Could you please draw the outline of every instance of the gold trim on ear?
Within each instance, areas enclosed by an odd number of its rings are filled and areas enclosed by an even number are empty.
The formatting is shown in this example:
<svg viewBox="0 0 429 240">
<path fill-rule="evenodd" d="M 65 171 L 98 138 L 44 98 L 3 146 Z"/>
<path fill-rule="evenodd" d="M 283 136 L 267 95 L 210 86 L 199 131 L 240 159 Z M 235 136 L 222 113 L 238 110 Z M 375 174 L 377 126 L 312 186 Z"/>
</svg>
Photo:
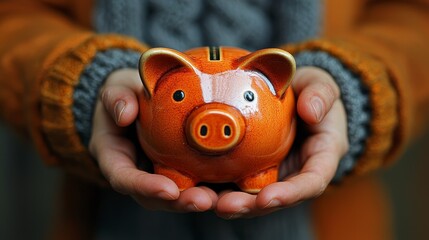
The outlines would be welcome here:
<svg viewBox="0 0 429 240">
<path fill-rule="evenodd" d="M 296 70 L 296 63 L 294 57 L 288 52 L 281 49 L 275 48 L 268 48 L 266 49 L 258 50 L 242 58 L 239 63 L 237 68 L 245 70 L 249 70 L 258 71 L 265 75 L 272 84 L 273 85 L 277 95 L 281 98 L 283 98 L 284 94 L 291 83 Z"/>
<path fill-rule="evenodd" d="M 191 60 L 184 54 L 176 50 L 167 48 L 152 48 L 143 53 L 139 61 L 139 72 L 141 80 L 145 89 L 149 95 L 150 98 L 156 85 L 158 79 L 167 72 L 172 69 L 179 67 L 187 67 L 195 71 L 196 69 Z"/>
</svg>

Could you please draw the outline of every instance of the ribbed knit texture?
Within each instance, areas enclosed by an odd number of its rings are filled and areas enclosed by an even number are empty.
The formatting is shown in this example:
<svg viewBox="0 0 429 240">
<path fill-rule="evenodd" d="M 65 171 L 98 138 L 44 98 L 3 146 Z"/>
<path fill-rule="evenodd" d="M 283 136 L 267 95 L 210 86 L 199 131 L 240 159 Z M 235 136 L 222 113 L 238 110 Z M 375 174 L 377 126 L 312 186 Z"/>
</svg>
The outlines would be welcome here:
<svg viewBox="0 0 429 240">
<path fill-rule="evenodd" d="M 359 77 L 343 65 L 338 59 L 323 51 L 304 51 L 299 53 L 295 56 L 296 62 L 298 67 L 307 66 L 315 66 L 324 69 L 333 77 L 340 89 L 341 94 L 341 98 L 345 108 L 347 116 L 347 125 L 349 145 L 349 150 L 340 162 L 334 179 L 337 181 L 341 179 L 341 177 L 352 170 L 355 165 L 357 160 L 365 145 L 365 141 L 369 134 L 369 129 L 370 115 L 368 94 Z"/>
<path fill-rule="evenodd" d="M 91 134 L 92 124 L 92 118 L 99 89 L 106 79 L 109 74 L 115 70 L 123 68 L 137 68 L 138 63 L 141 53 L 139 52 L 116 49 L 111 49 L 106 51 L 97 53 L 91 64 L 87 65 L 80 77 L 80 80 L 73 93 L 74 102 L 72 110 L 75 116 L 76 128 L 81 138 L 82 142 L 86 145 L 88 145 Z"/>
<path fill-rule="evenodd" d="M 298 0 L 278 1 L 256 0 L 218 0 L 214 1 L 196 0 L 183 0 L 179 1 L 163 0 L 131 0 L 125 1 L 97 0 L 94 22 L 98 32 L 112 32 L 130 35 L 136 37 L 152 46 L 168 47 L 183 51 L 195 47 L 207 45 L 213 45 L 236 46 L 251 50 L 259 49 L 289 42 L 298 42 L 318 35 L 320 28 L 321 0 Z"/>
<path fill-rule="evenodd" d="M 93 14 L 93 21 L 98 32 L 109 33 L 118 33 L 134 37 L 138 39 L 143 39 L 145 38 L 143 29 L 148 27 L 145 20 L 148 13 L 147 1 L 135 0 L 122 0 L 118 1 L 106 0 L 95 0 L 96 6 L 95 5 L 96 14 Z"/>
<path fill-rule="evenodd" d="M 199 0 L 185 0 L 179 1 L 157 0 L 146 0 L 149 4 L 150 9 L 152 10 L 147 19 L 148 25 L 148 29 L 142 29 L 139 31 L 147 31 L 147 38 L 143 39 L 143 40 L 148 42 L 151 46 L 165 46 L 181 50 L 187 49 L 191 46 L 200 46 L 203 42 L 203 33 L 200 28 L 200 15 L 204 12 L 203 1 Z"/>
<path fill-rule="evenodd" d="M 301 42 L 319 36 L 322 24 L 322 20 L 321 15 L 323 11 L 322 5 L 323 1 L 319 0 L 289 0 L 277 1 L 273 0 L 272 3 L 273 19 L 276 21 L 273 21 L 273 44 L 270 46 L 277 46 L 281 44 Z"/>
<path fill-rule="evenodd" d="M 73 110 L 73 104 L 80 100 L 74 99 L 75 93 L 75 87 L 79 85 L 85 69 L 92 64 L 97 54 L 101 53 L 114 49 L 123 49 L 125 52 L 131 50 L 137 52 L 141 52 L 147 49 L 147 47 L 131 38 L 111 34 L 101 35 L 88 34 L 90 35 L 84 35 L 71 42 L 65 42 L 63 48 L 67 52 L 54 60 L 53 64 L 42 78 L 41 89 L 41 116 L 43 116 L 42 125 L 44 141 L 48 142 L 47 157 L 50 164 L 60 164 L 70 172 L 73 172 L 87 179 L 90 178 L 104 184 L 105 180 L 102 178 L 98 167 L 88 153 L 87 147 L 82 144 L 82 138 L 76 128 L 77 118 L 86 117 L 81 115 L 77 115 Z M 90 102 L 82 103 L 90 106 L 94 106 L 94 101 Z M 90 95 L 91 91 L 86 90 L 85 94 Z"/>
</svg>

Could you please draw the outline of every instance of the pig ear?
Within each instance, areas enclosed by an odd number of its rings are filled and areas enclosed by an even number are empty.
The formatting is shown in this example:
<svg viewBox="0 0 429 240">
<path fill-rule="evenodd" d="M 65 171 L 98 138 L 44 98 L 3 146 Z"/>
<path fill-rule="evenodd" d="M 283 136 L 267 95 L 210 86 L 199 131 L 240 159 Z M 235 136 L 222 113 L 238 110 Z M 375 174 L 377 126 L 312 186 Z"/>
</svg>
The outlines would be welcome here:
<svg viewBox="0 0 429 240">
<path fill-rule="evenodd" d="M 281 98 L 283 97 L 285 92 L 290 85 L 296 68 L 295 60 L 291 54 L 283 50 L 274 48 L 269 48 L 256 51 L 246 56 L 239 60 L 240 62 L 238 66 L 239 69 L 248 70 L 252 70 L 260 72 L 267 77 L 272 84 L 275 90 L 277 95 Z"/>
<path fill-rule="evenodd" d="M 151 97 L 156 86 L 157 82 L 164 74 L 173 69 L 181 67 L 186 67 L 191 69 L 194 71 L 196 69 L 189 58 L 184 54 L 178 51 L 172 49 L 164 48 L 152 48 L 143 53 L 140 59 L 139 66 L 139 71 L 142 82 L 145 89 L 149 95 Z"/>
</svg>

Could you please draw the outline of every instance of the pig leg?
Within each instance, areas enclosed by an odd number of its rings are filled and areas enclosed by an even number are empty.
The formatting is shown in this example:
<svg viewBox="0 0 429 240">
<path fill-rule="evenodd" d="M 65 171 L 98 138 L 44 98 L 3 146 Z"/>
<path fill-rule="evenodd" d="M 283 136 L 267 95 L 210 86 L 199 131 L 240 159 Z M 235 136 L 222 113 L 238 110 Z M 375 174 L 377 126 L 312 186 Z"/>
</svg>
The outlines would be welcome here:
<svg viewBox="0 0 429 240">
<path fill-rule="evenodd" d="M 180 191 L 182 191 L 195 186 L 198 182 L 193 178 L 180 172 L 176 170 L 159 164 L 155 164 L 154 166 L 154 170 L 156 174 L 164 175 L 174 181 L 178 187 Z"/>
<path fill-rule="evenodd" d="M 276 166 L 271 168 L 270 168 L 257 173 L 245 177 L 237 182 L 236 183 L 242 191 L 255 194 L 259 192 L 262 188 L 268 185 L 277 181 L 278 177 L 278 167 Z"/>
</svg>

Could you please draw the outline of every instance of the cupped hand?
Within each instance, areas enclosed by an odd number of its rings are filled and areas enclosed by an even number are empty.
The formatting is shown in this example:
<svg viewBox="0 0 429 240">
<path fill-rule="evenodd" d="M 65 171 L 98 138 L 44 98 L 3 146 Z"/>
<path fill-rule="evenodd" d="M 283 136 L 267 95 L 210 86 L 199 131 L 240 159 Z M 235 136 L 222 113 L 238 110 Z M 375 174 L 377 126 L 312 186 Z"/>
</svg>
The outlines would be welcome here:
<svg viewBox="0 0 429 240">
<path fill-rule="evenodd" d="M 288 176 L 282 176 L 283 180 L 269 185 L 262 189 L 258 194 L 254 195 L 242 192 L 232 191 L 222 193 L 219 197 L 215 211 L 220 217 L 227 218 L 252 217 L 267 214 L 276 210 L 295 205 L 307 199 L 315 198 L 323 193 L 335 174 L 337 168 L 341 158 L 348 150 L 347 126 L 346 116 L 343 105 L 339 97 L 339 91 L 338 87 L 330 75 L 323 70 L 313 67 L 304 67 L 297 70 L 293 83 L 293 87 L 297 100 L 297 113 L 303 124 L 298 126 L 298 135 L 303 136 L 299 146 L 295 146 L 288 158 L 285 160 L 280 172 L 287 172 Z"/>
<path fill-rule="evenodd" d="M 134 143 L 127 136 L 127 130 L 129 126 L 135 122 L 138 114 L 138 95 L 142 90 L 142 84 L 137 70 L 129 69 L 122 69 L 111 73 L 100 91 L 100 96 L 97 102 L 93 119 L 93 127 L 89 147 L 90 152 L 95 158 L 99 165 L 101 171 L 114 190 L 124 194 L 132 196 L 144 208 L 180 212 L 205 211 L 211 209 L 216 205 L 217 197 L 216 193 L 208 187 L 196 187 L 180 192 L 176 184 L 168 178 L 157 174 L 152 174 L 137 168 L 136 163 L 136 151 Z"/>
</svg>

